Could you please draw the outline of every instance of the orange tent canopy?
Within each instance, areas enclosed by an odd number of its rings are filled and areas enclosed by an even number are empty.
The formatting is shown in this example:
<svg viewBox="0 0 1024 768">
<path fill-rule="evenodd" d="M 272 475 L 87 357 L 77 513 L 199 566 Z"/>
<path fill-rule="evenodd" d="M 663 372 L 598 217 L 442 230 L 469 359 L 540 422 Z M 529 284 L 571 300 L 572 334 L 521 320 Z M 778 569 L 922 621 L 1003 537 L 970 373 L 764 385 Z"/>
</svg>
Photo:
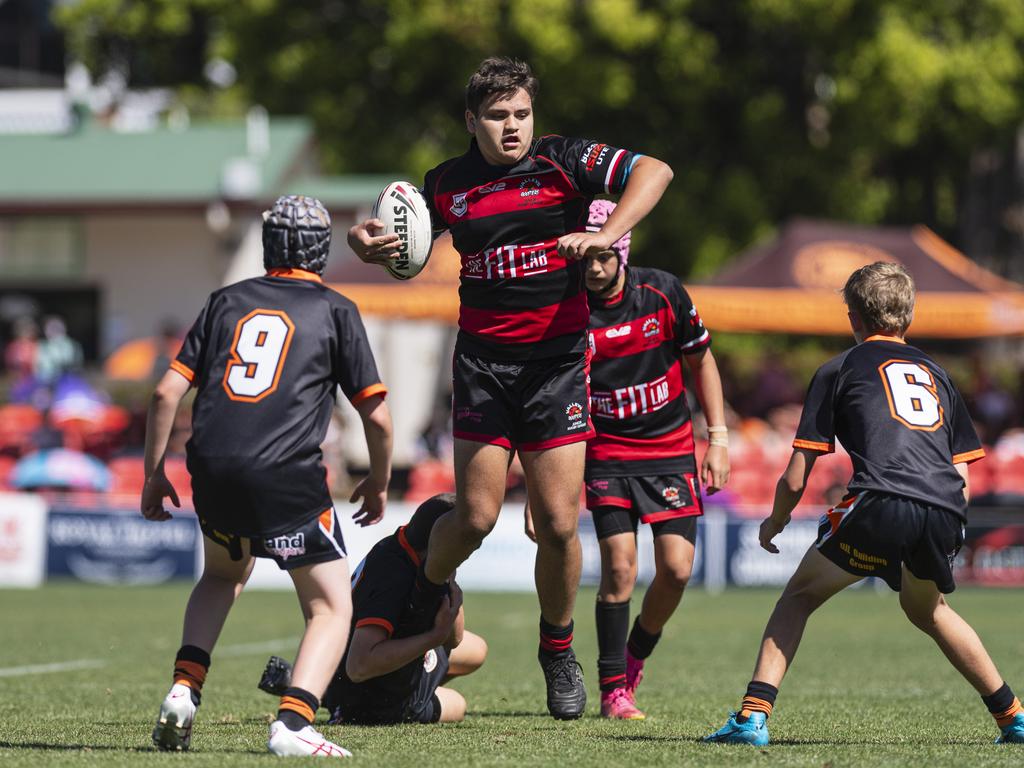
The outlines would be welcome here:
<svg viewBox="0 0 1024 768">
<path fill-rule="evenodd" d="M 968 338 L 1024 334 L 1024 286 L 1005 280 L 976 264 L 925 227 L 868 227 L 798 218 L 784 226 L 776 240 L 750 250 L 706 284 L 686 285 L 709 328 L 721 331 L 848 335 L 846 309 L 838 292 L 853 270 L 878 260 L 905 264 L 917 283 L 917 304 L 910 334 L 917 337 Z M 394 280 L 380 267 L 362 263 L 352 254 L 330 261 L 325 280 L 357 304 L 363 314 L 394 318 L 429 319 L 455 323 L 458 317 L 458 275 L 461 261 L 447 234 L 437 239 L 427 266 L 421 274 L 409 281 Z"/>
</svg>

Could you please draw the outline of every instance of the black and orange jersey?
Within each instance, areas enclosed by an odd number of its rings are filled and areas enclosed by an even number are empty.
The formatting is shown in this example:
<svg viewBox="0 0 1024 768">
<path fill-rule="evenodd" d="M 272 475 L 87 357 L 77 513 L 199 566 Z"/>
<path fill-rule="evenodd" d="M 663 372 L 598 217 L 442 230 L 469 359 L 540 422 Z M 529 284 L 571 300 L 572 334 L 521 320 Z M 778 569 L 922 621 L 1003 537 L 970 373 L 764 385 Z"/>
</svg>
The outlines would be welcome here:
<svg viewBox="0 0 1024 768">
<path fill-rule="evenodd" d="M 824 364 L 812 377 L 793 447 L 822 452 L 833 452 L 836 437 L 851 456 L 854 473 L 848 487 L 851 494 L 870 489 L 907 497 L 953 511 L 965 520 L 964 482 L 953 464 L 981 459 L 985 454 L 959 392 L 941 367 L 920 350 L 894 337 L 873 336 Z"/>
<path fill-rule="evenodd" d="M 591 349 L 591 418 L 598 435 L 587 443 L 587 478 L 695 472 L 694 443 L 680 356 L 704 351 L 712 340 L 687 292 L 673 275 L 656 269 L 628 267 L 623 292 L 605 301 L 591 294 L 589 342 Z"/>
<path fill-rule="evenodd" d="M 589 204 L 596 193 L 621 193 L 638 154 L 590 140 L 548 136 L 534 140 L 525 156 L 513 166 L 494 166 L 487 163 L 473 139 L 467 153 L 447 161 L 425 174 L 424 191 L 436 231 L 450 229 L 454 246 L 461 256 L 459 342 L 461 351 L 481 357 L 502 360 L 541 358 L 583 351 L 585 332 L 589 316 L 584 281 L 584 261 L 563 259 L 557 252 L 557 241 L 563 234 L 584 231 Z"/>
<path fill-rule="evenodd" d="M 197 388 L 192 420 L 193 434 L 187 445 L 189 470 L 211 482 L 221 478 L 245 489 L 257 501 L 243 519 L 220 521 L 229 533 L 246 536 L 272 535 L 288 531 L 331 506 L 320 447 L 326 435 L 338 385 L 353 404 L 384 392 L 359 313 L 352 302 L 323 284 L 317 275 L 299 270 L 273 270 L 265 276 L 242 281 L 212 293 L 171 366 Z"/>
<path fill-rule="evenodd" d="M 352 595 L 353 613 L 346 653 L 339 666 L 326 697 L 330 699 L 332 707 L 340 704 L 348 711 L 380 712 L 398 706 L 408 698 L 423 672 L 423 658 L 418 658 L 387 674 L 358 683 L 354 682 L 344 673 L 352 636 L 359 627 L 375 626 L 384 630 L 389 638 L 409 637 L 427 631 L 431 627 L 415 626 L 403 620 L 410 602 L 420 558 L 405 538 L 403 525 L 393 534 L 377 542 L 352 574 Z"/>
</svg>

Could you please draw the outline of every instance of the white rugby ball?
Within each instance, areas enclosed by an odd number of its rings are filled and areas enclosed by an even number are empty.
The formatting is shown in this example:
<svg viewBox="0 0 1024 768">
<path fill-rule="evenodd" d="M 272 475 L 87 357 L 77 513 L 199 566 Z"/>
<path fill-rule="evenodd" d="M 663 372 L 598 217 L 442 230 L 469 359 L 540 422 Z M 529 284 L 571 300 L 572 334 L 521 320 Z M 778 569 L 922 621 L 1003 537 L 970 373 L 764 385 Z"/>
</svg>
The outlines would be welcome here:
<svg viewBox="0 0 1024 768">
<path fill-rule="evenodd" d="M 380 194 L 372 210 L 372 217 L 382 220 L 384 227 L 383 234 L 399 234 L 400 246 L 397 256 L 383 266 L 395 278 L 405 280 L 415 276 L 427 265 L 433 244 L 431 217 L 426 202 L 415 185 L 406 181 L 394 181 L 387 185 Z"/>
</svg>

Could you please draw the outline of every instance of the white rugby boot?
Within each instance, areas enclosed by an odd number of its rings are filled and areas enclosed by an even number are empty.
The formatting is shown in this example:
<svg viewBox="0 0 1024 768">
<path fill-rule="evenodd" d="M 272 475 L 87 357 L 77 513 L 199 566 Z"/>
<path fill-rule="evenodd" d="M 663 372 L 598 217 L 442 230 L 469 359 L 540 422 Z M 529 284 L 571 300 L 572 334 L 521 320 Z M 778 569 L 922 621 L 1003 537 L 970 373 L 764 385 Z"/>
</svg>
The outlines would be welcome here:
<svg viewBox="0 0 1024 768">
<path fill-rule="evenodd" d="M 329 741 L 310 725 L 305 727 L 298 731 L 291 731 L 282 721 L 276 720 L 270 726 L 270 733 L 268 743 L 268 750 L 275 755 L 284 756 L 352 757 L 351 752 Z"/>
<path fill-rule="evenodd" d="M 152 734 L 153 743 L 159 749 L 167 751 L 187 751 L 190 747 L 192 727 L 197 708 L 192 699 L 192 691 L 188 686 L 181 684 L 174 684 L 161 704 L 157 722 Z"/>
</svg>

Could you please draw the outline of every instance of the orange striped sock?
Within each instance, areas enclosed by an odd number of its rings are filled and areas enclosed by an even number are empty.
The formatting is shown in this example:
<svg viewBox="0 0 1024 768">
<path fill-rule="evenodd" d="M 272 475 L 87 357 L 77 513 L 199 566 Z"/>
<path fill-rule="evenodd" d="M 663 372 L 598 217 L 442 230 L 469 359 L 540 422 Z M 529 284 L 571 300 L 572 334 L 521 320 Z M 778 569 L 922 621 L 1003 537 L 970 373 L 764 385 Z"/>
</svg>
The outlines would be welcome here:
<svg viewBox="0 0 1024 768">
<path fill-rule="evenodd" d="M 297 687 L 288 687 L 281 697 L 277 717 L 291 730 L 298 731 L 304 727 L 313 723 L 319 704 L 319 699 L 308 691 Z"/>
<path fill-rule="evenodd" d="M 1011 705 L 1006 709 L 999 712 L 993 712 L 991 713 L 996 721 L 997 725 L 1002 728 L 1010 724 L 1016 715 L 1024 711 L 1024 707 L 1021 703 L 1019 699 L 1015 697 Z"/>
<path fill-rule="evenodd" d="M 174 684 L 183 684 L 197 691 L 201 691 L 203 685 L 208 671 L 207 667 L 197 662 L 182 660 L 178 660 L 175 664 L 173 680 Z"/>
<path fill-rule="evenodd" d="M 771 715 L 773 708 L 773 703 L 757 697 L 748 695 L 743 698 L 740 709 L 740 715 L 744 718 L 749 718 L 750 714 L 754 712 L 763 712 L 767 717 Z"/>
</svg>

